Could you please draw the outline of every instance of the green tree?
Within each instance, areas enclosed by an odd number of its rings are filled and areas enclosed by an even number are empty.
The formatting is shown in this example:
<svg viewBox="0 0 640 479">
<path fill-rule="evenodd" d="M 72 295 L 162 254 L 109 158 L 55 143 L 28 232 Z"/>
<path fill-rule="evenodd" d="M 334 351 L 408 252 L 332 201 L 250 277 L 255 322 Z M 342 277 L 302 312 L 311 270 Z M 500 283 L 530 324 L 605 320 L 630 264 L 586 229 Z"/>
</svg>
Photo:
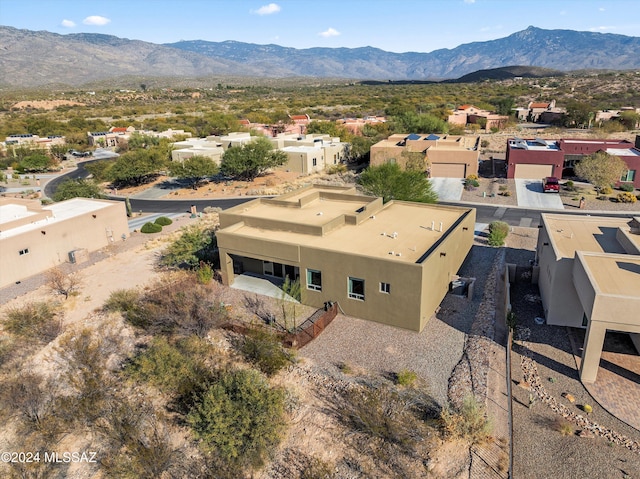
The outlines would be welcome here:
<svg viewBox="0 0 640 479">
<path fill-rule="evenodd" d="M 588 127 L 592 116 L 592 107 L 588 104 L 576 101 L 568 101 L 566 108 L 567 112 L 564 121 L 565 126 Z"/>
<path fill-rule="evenodd" d="M 201 261 L 211 264 L 215 263 L 216 256 L 215 252 L 217 244 L 214 231 L 195 224 L 186 227 L 182 229 L 182 234 L 172 243 L 167 248 L 164 252 L 161 261 L 164 265 L 172 267 L 181 267 L 185 266 L 191 269 L 198 267 Z"/>
<path fill-rule="evenodd" d="M 55 165 L 55 160 L 41 153 L 36 153 L 22 159 L 19 163 L 19 169 L 25 172 L 41 172 L 46 171 Z"/>
<path fill-rule="evenodd" d="M 268 453 L 280 442 L 284 425 L 284 390 L 275 388 L 271 388 L 265 379 L 255 370 L 245 369 L 223 373 L 218 381 L 208 388 L 187 416 L 187 421 L 194 431 L 197 438 L 201 440 L 203 449 L 218 456 L 226 466 L 236 466 L 240 468 L 261 466 Z"/>
<path fill-rule="evenodd" d="M 396 132 L 427 133 L 446 133 L 448 130 L 448 126 L 447 122 L 431 114 L 420 114 L 413 112 L 407 112 L 393 118 L 392 121 Z"/>
<path fill-rule="evenodd" d="M 623 173 L 628 169 L 626 163 L 619 157 L 614 155 L 610 155 L 603 151 L 599 151 L 583 158 L 576 164 L 574 168 L 576 175 L 592 183 L 598 192 L 604 188 L 610 187 L 620 180 Z"/>
<path fill-rule="evenodd" d="M 193 189 L 196 189 L 197 185 L 205 178 L 213 176 L 217 174 L 219 170 L 218 166 L 214 161 L 207 157 L 199 155 L 196 155 L 182 161 L 172 161 L 169 167 L 170 174 L 175 177 L 183 179 L 189 180 Z"/>
<path fill-rule="evenodd" d="M 426 203 L 437 203 L 437 195 L 433 190 L 430 182 L 423 172 L 413 170 L 403 171 L 398 164 L 393 163 L 383 164 L 384 165 L 370 167 L 361 174 L 358 181 L 365 193 L 382 197 L 385 203 L 393 199 Z"/>
<path fill-rule="evenodd" d="M 84 168 L 91 174 L 94 180 L 98 182 L 102 182 L 109 181 L 111 177 L 110 174 L 110 169 L 114 164 L 114 160 L 101 160 L 99 161 L 94 161 L 88 162 L 84 164 Z"/>
<path fill-rule="evenodd" d="M 112 182 L 122 185 L 139 185 L 144 183 L 156 175 L 167 163 L 166 158 L 163 158 L 162 152 L 157 149 L 146 150 L 142 149 L 128 152 L 122 155 L 118 158 L 110 169 L 109 174 Z"/>
<path fill-rule="evenodd" d="M 508 97 L 499 98 L 491 100 L 491 102 L 495 107 L 495 112 L 500 115 L 512 115 L 513 113 L 512 109 L 513 109 L 515 105 L 515 101 L 513 97 L 508 96 Z"/>
<path fill-rule="evenodd" d="M 224 153 L 220 168 L 221 173 L 227 176 L 251 181 L 257 177 L 265 173 L 268 169 L 283 165 L 287 161 L 287 157 L 285 153 L 278 150 L 274 150 L 272 145 L 268 139 L 263 137 L 259 137 L 249 143 L 239 147 L 231 147 Z"/>
<path fill-rule="evenodd" d="M 103 198 L 104 196 L 100 187 L 94 181 L 83 179 L 67 179 L 58 186 L 53 196 L 53 200 L 56 202 L 78 197 L 89 198 Z"/>
<path fill-rule="evenodd" d="M 58 162 L 64 159 L 66 154 L 68 150 L 68 146 L 65 144 L 54 144 L 56 145 L 51 145 L 48 151 L 49 156 Z"/>
</svg>

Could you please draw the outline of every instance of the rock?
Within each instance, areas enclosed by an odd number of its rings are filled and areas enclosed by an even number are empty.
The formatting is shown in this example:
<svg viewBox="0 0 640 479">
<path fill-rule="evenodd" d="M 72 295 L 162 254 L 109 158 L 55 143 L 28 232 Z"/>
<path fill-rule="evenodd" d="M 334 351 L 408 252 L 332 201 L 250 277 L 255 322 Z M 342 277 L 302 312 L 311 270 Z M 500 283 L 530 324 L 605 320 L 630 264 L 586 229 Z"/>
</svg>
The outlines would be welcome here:
<svg viewBox="0 0 640 479">
<path fill-rule="evenodd" d="M 586 438 L 593 438 L 596 436 L 591 432 L 586 430 L 582 430 L 578 435 L 579 437 Z"/>
<path fill-rule="evenodd" d="M 531 385 L 526 381 L 520 381 L 518 384 L 518 386 L 525 390 L 530 391 L 531 389 Z"/>
<path fill-rule="evenodd" d="M 562 393 L 562 397 L 563 397 L 569 401 L 569 402 L 573 403 L 575 402 L 575 398 L 572 394 L 568 393 L 564 392 L 566 393 Z"/>
</svg>

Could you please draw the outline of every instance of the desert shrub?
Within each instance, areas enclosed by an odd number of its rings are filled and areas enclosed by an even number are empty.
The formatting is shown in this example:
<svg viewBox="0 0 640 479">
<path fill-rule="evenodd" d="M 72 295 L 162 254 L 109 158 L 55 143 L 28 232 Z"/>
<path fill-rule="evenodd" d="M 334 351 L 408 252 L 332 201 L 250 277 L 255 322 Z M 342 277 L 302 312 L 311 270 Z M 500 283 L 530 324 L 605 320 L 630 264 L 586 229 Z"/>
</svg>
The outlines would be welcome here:
<svg viewBox="0 0 640 479">
<path fill-rule="evenodd" d="M 202 262 L 196 272 L 196 275 L 198 282 L 205 285 L 210 283 L 214 276 L 214 272 L 212 267 L 206 263 Z"/>
<path fill-rule="evenodd" d="M 201 362 L 189 352 L 188 348 L 181 347 L 171 344 L 165 337 L 155 337 L 147 349 L 135 357 L 125 369 L 127 375 L 137 381 L 147 382 L 168 394 L 176 396 L 185 396 L 191 393 L 199 383 L 204 382 L 208 375 L 205 368 Z"/>
<path fill-rule="evenodd" d="M 479 181 L 475 178 L 471 178 L 475 176 L 476 175 L 471 175 L 465 179 L 464 185 L 466 189 L 470 191 L 474 189 L 475 188 L 479 187 Z"/>
<path fill-rule="evenodd" d="M 172 224 L 173 222 L 171 219 L 165 216 L 161 216 L 156 219 L 154 223 L 161 226 L 167 226 Z"/>
<path fill-rule="evenodd" d="M 396 384 L 404 386 L 412 386 L 417 380 L 417 374 L 413 371 L 406 369 L 401 369 L 396 375 Z"/>
<path fill-rule="evenodd" d="M 424 424 L 419 419 L 416 411 L 413 406 L 413 398 L 403 396 L 393 389 L 388 387 L 363 387 L 348 390 L 345 394 L 344 403 L 340 405 L 340 414 L 348 426 L 369 436 L 380 439 L 387 443 L 409 448 L 421 439 Z"/>
<path fill-rule="evenodd" d="M 330 175 L 344 173 L 347 171 L 347 166 L 344 164 L 335 164 L 337 165 L 332 165 L 325 169 L 326 173 Z"/>
<path fill-rule="evenodd" d="M 455 411 L 448 409 L 444 409 L 441 414 L 441 418 L 445 434 L 448 437 L 467 440 L 473 443 L 481 443 L 486 441 L 490 438 L 492 430 L 492 425 L 486 415 L 485 407 L 478 402 L 473 396 L 468 396 L 464 398 L 463 403 L 459 410 Z"/>
<path fill-rule="evenodd" d="M 565 182 L 564 186 L 567 191 L 575 191 L 575 185 L 573 181 L 571 180 L 569 180 Z"/>
<path fill-rule="evenodd" d="M 605 187 L 600 188 L 599 193 L 602 195 L 609 195 L 613 193 L 613 189 L 610 187 L 609 186 L 605 186 Z"/>
<path fill-rule="evenodd" d="M 624 192 L 633 192 L 634 190 L 634 185 L 631 183 L 621 183 L 619 187 L 620 190 Z"/>
<path fill-rule="evenodd" d="M 478 176 L 474 174 L 471 174 L 466 177 L 466 180 L 472 181 L 476 181 L 478 180 Z"/>
<path fill-rule="evenodd" d="M 276 334 L 264 329 L 252 329 L 246 335 L 240 349 L 246 360 L 255 365 L 261 371 L 269 376 L 275 375 L 280 370 L 294 361 L 294 356 L 292 352 L 283 347 L 280 340 Z"/>
<path fill-rule="evenodd" d="M 11 308 L 7 311 L 4 326 L 5 330 L 22 338 L 48 343 L 57 337 L 62 331 L 62 324 L 58 315 L 59 311 L 57 307 L 54 303 L 42 302 L 32 302 L 24 305 Z"/>
<path fill-rule="evenodd" d="M 581 406 L 581 408 L 586 414 L 590 414 L 592 412 L 593 408 L 589 404 L 585 404 Z"/>
<path fill-rule="evenodd" d="M 182 267 L 195 268 L 203 261 L 211 264 L 215 264 L 217 258 L 216 249 L 217 244 L 214 231 L 201 225 L 196 224 L 188 226 L 182 229 L 182 234 L 173 242 L 168 247 L 163 253 L 161 263 L 167 266 L 177 268 Z"/>
<path fill-rule="evenodd" d="M 66 300 L 70 296 L 76 295 L 82 284 L 82 276 L 79 272 L 67 273 L 58 267 L 54 267 L 46 272 L 45 275 L 48 288 L 55 294 L 62 295 Z"/>
<path fill-rule="evenodd" d="M 135 306 L 140 300 L 141 295 L 139 291 L 135 289 L 120 289 L 112 292 L 103 305 L 103 308 L 107 311 L 116 311 L 124 313 L 134 308 Z"/>
<path fill-rule="evenodd" d="M 319 459 L 315 457 L 311 457 L 308 462 L 303 468 L 300 473 L 300 479 L 332 479 L 337 476 L 335 476 L 334 467 L 330 464 Z"/>
<path fill-rule="evenodd" d="M 142 226 L 140 230 L 141 232 L 146 234 L 157 233 L 161 231 L 162 231 L 162 226 L 158 224 L 147 222 Z"/>
<path fill-rule="evenodd" d="M 219 297 L 211 288 L 196 281 L 190 276 L 180 281 L 161 285 L 144 297 L 142 311 L 144 315 L 140 319 L 144 320 L 141 326 L 151 332 L 169 334 L 179 334 L 187 336 L 194 334 L 204 338 L 211 329 L 227 321 L 228 313 Z"/>
<path fill-rule="evenodd" d="M 487 140 L 482 140 L 480 146 L 483 148 L 485 148 L 489 146 L 490 142 Z M 494 133 L 498 131 L 498 129 L 496 128 L 494 127 L 490 130 Z M 495 132 L 494 129 L 495 128 Z"/>
<path fill-rule="evenodd" d="M 187 422 L 193 430 L 205 452 L 217 455 L 222 463 L 228 466 L 235 465 L 240 468 L 261 466 L 266 457 L 280 442 L 284 428 L 284 416 L 285 394 L 283 389 L 270 387 L 268 383 L 260 373 L 251 369 L 224 372 L 201 396 L 187 416 Z"/>
<path fill-rule="evenodd" d="M 559 433 L 564 436 L 571 436 L 574 432 L 574 428 L 572 424 L 566 420 L 560 417 L 556 417 L 552 423 L 552 428 Z"/>
<path fill-rule="evenodd" d="M 55 381 L 46 381 L 42 376 L 29 372 L 24 372 L 7 380 L 3 381 L 3 386 L 0 391 L 0 398 L 3 409 L 8 408 L 18 413 L 25 423 L 35 430 L 44 431 L 50 423 L 51 415 L 53 411 L 53 399 L 56 393 Z"/>
<path fill-rule="evenodd" d="M 509 226 L 506 222 L 500 221 L 494 221 L 489 224 L 489 229 L 488 244 L 492 246 L 500 246 L 504 245 L 505 240 L 509 232 Z"/>
<path fill-rule="evenodd" d="M 636 196 L 633 193 L 629 192 L 622 192 L 624 193 L 619 193 L 616 198 L 617 202 L 624 203 L 635 203 L 637 200 Z"/>
</svg>

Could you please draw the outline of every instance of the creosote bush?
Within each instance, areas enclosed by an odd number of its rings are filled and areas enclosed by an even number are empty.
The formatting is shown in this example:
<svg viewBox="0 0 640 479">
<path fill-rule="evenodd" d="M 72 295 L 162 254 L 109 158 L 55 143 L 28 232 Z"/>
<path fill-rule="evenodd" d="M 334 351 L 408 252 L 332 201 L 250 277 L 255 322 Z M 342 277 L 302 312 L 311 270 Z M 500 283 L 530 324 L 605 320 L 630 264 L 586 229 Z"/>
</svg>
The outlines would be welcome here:
<svg viewBox="0 0 640 479">
<path fill-rule="evenodd" d="M 284 418 L 285 394 L 283 389 L 271 387 L 259 372 L 249 369 L 222 372 L 219 377 L 201 395 L 187 417 L 187 421 L 200 441 L 201 448 L 215 456 L 224 468 L 235 466 L 239 469 L 261 466 L 268 455 L 280 442 L 285 424 Z"/>
<path fill-rule="evenodd" d="M 487 417 L 485 407 L 476 400 L 473 396 L 470 395 L 464 398 L 463 403 L 460 410 L 454 411 L 448 409 L 444 409 L 441 414 L 441 418 L 445 434 L 450 437 L 467 440 L 473 443 L 481 443 L 487 441 L 491 437 L 492 429 L 492 425 L 490 421 Z"/>
<path fill-rule="evenodd" d="M 59 311 L 55 303 L 43 302 L 33 302 L 17 307 L 13 307 L 7 311 L 4 326 L 6 331 L 24 339 L 48 343 L 57 337 L 62 332 L 62 324 L 58 315 Z"/>
<path fill-rule="evenodd" d="M 404 386 L 413 386 L 417 380 L 417 374 L 413 371 L 406 369 L 401 369 L 396 375 L 396 384 Z"/>
<path fill-rule="evenodd" d="M 172 224 L 173 222 L 171 219 L 165 216 L 161 216 L 156 219 L 154 223 L 161 226 L 167 226 Z"/>
<path fill-rule="evenodd" d="M 500 221 L 495 221 L 489 224 L 489 229 L 488 244 L 492 246 L 503 246 L 506 238 L 509 232 L 509 226 L 506 222 Z"/>
<path fill-rule="evenodd" d="M 157 233 L 162 231 L 162 226 L 159 224 L 154 223 L 150 222 L 147 222 L 141 227 L 140 231 L 143 233 L 148 234 Z"/>
<path fill-rule="evenodd" d="M 240 349 L 246 360 L 254 365 L 265 374 L 269 376 L 273 376 L 283 368 L 292 363 L 295 357 L 292 351 L 283 347 L 278 336 L 271 332 L 264 329 L 252 329 L 246 335 Z"/>
<path fill-rule="evenodd" d="M 572 424 L 566 420 L 560 417 L 555 417 L 552 423 L 552 428 L 559 433 L 564 436 L 570 436 L 574 434 L 574 428 Z"/>
</svg>

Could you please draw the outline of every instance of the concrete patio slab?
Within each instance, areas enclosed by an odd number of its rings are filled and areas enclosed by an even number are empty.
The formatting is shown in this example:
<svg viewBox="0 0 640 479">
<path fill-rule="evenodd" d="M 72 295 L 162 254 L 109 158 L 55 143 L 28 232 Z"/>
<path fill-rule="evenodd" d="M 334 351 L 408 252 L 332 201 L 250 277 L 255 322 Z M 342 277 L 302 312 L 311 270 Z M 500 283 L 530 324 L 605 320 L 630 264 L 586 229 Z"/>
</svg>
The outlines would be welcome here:
<svg viewBox="0 0 640 479">
<path fill-rule="evenodd" d="M 555 193 L 544 193 L 541 179 L 515 179 L 516 190 L 518 206 L 546 209 L 565 209 L 559 194 Z"/>
</svg>

